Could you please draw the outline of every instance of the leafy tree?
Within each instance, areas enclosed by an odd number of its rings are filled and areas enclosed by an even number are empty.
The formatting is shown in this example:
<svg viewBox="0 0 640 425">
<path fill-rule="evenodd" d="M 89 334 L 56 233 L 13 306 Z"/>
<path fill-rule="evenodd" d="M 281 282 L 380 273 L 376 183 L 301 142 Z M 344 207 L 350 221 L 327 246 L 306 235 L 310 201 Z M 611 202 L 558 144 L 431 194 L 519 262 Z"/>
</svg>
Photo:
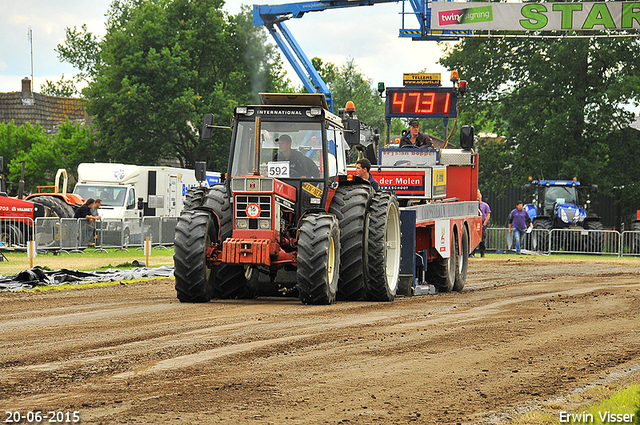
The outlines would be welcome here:
<svg viewBox="0 0 640 425">
<path fill-rule="evenodd" d="M 266 35 L 264 29 L 253 26 L 248 7 L 236 16 L 230 16 L 222 10 L 223 0 L 190 1 L 186 0 L 114 0 L 108 15 L 106 36 L 99 43 L 83 26 L 82 31 L 68 31 L 65 45 L 57 46 L 60 56 L 86 72 L 90 82 L 83 93 L 89 101 L 88 112 L 93 115 L 100 133 L 100 145 L 112 160 L 146 165 L 161 163 L 177 157 L 183 167 L 192 167 L 196 161 L 207 161 L 209 168 L 222 171 L 226 168 L 229 146 L 230 130 L 216 130 L 213 140 L 203 142 L 198 135 L 204 113 L 215 112 L 218 125 L 229 122 L 234 108 L 237 104 L 255 102 L 258 91 L 272 91 L 286 88 L 288 84 L 276 51 L 265 43 Z"/>
<path fill-rule="evenodd" d="M 41 85 L 41 93 L 53 96 L 69 97 L 82 94 L 77 87 L 81 84 L 85 84 L 93 80 L 97 66 L 101 62 L 99 41 L 96 36 L 87 31 L 87 27 L 84 23 L 79 31 L 76 26 L 72 29 L 66 28 L 66 38 L 64 43 L 57 46 L 56 51 L 58 52 L 60 61 L 72 63 L 79 71 L 71 80 L 65 80 L 63 73 L 61 80 L 57 82 L 46 80 L 44 85 Z"/>
<path fill-rule="evenodd" d="M 637 38 L 547 39 L 469 38 L 449 48 L 440 63 L 450 69 L 457 69 L 469 82 L 470 92 L 461 102 L 464 122 L 473 122 L 478 130 L 493 131 L 504 137 L 503 141 L 480 144 L 482 183 L 483 187 L 501 189 L 513 185 L 521 186 L 529 175 L 548 178 L 568 178 L 577 177 L 585 184 L 602 183 L 604 169 L 608 163 L 610 150 L 610 134 L 628 124 L 632 115 L 623 107 L 629 103 L 637 103 L 640 96 L 640 64 L 636 59 L 640 53 L 640 43 Z"/>
<path fill-rule="evenodd" d="M 40 93 L 46 95 L 50 96 L 67 97 L 72 97 L 79 94 L 79 93 L 73 81 L 64 79 L 64 73 L 62 79 L 57 82 L 53 82 L 49 80 L 46 80 L 45 84 L 40 86 Z"/>
<path fill-rule="evenodd" d="M 84 125 L 74 124 L 67 121 L 58 127 L 58 133 L 53 136 L 47 135 L 45 130 L 37 123 L 35 127 L 28 123 L 19 127 L 12 122 L 8 124 L 0 124 L 0 156 L 4 157 L 7 180 L 17 188 L 21 175 L 23 161 L 25 164 L 25 192 L 32 192 L 37 191 L 37 186 L 51 186 L 58 168 L 66 168 L 72 176 L 76 176 L 78 163 L 93 161 L 96 150 L 95 145 L 95 137 L 92 131 Z"/>
<path fill-rule="evenodd" d="M 312 59 L 312 63 L 331 91 L 333 96 L 334 108 L 344 108 L 347 101 L 353 101 L 355 105 L 358 118 L 383 133 L 385 127 L 384 114 L 384 101 L 379 95 L 371 79 L 363 75 L 355 63 L 354 58 L 349 58 L 347 62 L 341 66 L 337 66 L 331 63 L 324 64 L 320 58 L 316 57 Z"/>
</svg>

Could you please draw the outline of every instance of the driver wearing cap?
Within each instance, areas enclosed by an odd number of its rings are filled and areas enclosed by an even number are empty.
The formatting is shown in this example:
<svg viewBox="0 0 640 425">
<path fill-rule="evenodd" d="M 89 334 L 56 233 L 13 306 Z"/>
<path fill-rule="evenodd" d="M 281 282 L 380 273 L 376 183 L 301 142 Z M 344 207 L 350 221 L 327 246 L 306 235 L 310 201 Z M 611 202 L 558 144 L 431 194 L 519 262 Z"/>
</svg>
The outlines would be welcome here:
<svg viewBox="0 0 640 425">
<path fill-rule="evenodd" d="M 319 177 L 319 171 L 314 161 L 297 150 L 291 149 L 292 141 L 291 136 L 284 134 L 274 140 L 278 143 L 279 150 L 274 156 L 273 161 L 288 161 L 289 163 L 291 177 Z"/>
<path fill-rule="evenodd" d="M 424 133 L 419 132 L 419 124 L 418 120 L 413 120 L 409 121 L 408 133 L 401 137 L 399 148 L 408 147 L 413 147 L 426 148 L 434 146 L 433 142 L 430 136 Z"/>
</svg>

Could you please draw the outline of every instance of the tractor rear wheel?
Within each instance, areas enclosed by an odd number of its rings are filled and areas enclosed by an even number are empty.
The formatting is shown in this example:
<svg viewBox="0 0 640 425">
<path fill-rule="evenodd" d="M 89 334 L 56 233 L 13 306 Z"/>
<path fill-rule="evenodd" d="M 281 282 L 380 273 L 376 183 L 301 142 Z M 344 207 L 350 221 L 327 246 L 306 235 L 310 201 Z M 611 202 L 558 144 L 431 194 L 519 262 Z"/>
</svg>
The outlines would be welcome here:
<svg viewBox="0 0 640 425">
<path fill-rule="evenodd" d="M 450 257 L 429 263 L 427 266 L 427 282 L 434 285 L 439 292 L 449 292 L 453 290 L 455 283 L 458 254 L 458 246 L 457 237 L 453 232 L 451 236 Z"/>
<path fill-rule="evenodd" d="M 74 218 L 74 213 L 73 208 L 61 199 L 53 196 L 48 196 L 40 196 L 34 197 L 28 200 L 37 203 L 45 207 L 45 217 L 70 218 Z"/>
<path fill-rule="evenodd" d="M 233 213 L 230 201 L 227 195 L 227 187 L 223 184 L 217 184 L 207 190 L 200 206 L 210 210 L 218 217 L 220 229 L 220 240 L 223 241 L 232 235 L 233 227 Z"/>
<path fill-rule="evenodd" d="M 602 253 L 604 242 L 604 236 L 602 231 L 604 230 L 603 224 L 599 221 L 587 221 L 585 224 L 585 229 L 589 231 L 588 240 L 587 251 L 593 253 Z"/>
<path fill-rule="evenodd" d="M 223 264 L 219 268 L 213 279 L 213 293 L 215 298 L 226 299 L 251 299 L 256 298 L 258 287 L 259 271 L 257 267 L 246 265 L 247 266 Z"/>
<path fill-rule="evenodd" d="M 340 230 L 338 222 L 335 217 L 329 214 L 321 213 L 319 214 L 310 214 L 302 218 L 299 230 L 298 249 L 297 285 L 300 301 L 305 304 L 332 304 L 335 300 L 338 289 L 338 279 L 340 267 Z"/>
<path fill-rule="evenodd" d="M 368 276 L 367 285 L 367 299 L 375 301 L 393 301 L 397 292 L 399 276 L 401 247 L 400 216 L 397 199 L 394 193 L 387 191 L 381 191 L 374 194 L 367 216 L 367 265 Z"/>
<path fill-rule="evenodd" d="M 213 294 L 212 275 L 215 271 L 208 267 L 206 259 L 206 250 L 217 238 L 217 225 L 209 213 L 202 211 L 184 211 L 178 220 L 175 231 L 174 250 L 174 262 L 175 288 L 177 292 L 177 298 L 182 302 L 209 302 Z"/>
<path fill-rule="evenodd" d="M 635 254 L 640 253 L 640 221 L 634 221 L 631 227 L 631 231 L 636 232 L 638 233 L 636 233 L 631 235 L 631 253 Z"/>
<path fill-rule="evenodd" d="M 534 250 L 541 252 L 549 252 L 549 242 L 550 232 L 552 228 L 551 220 L 547 219 L 537 219 L 533 221 L 534 233 Z"/>
<path fill-rule="evenodd" d="M 455 291 L 461 291 L 466 283 L 467 272 L 468 268 L 469 254 L 469 236 L 467 228 L 463 226 L 462 237 L 460 244 L 461 252 L 456 260 L 457 261 L 457 265 L 454 284 L 452 289 Z"/>
<path fill-rule="evenodd" d="M 340 186 L 335 194 L 329 209 L 329 213 L 334 214 L 338 221 L 340 230 L 340 268 L 338 290 L 338 299 L 351 301 L 364 300 L 367 296 L 365 263 L 366 249 L 364 231 L 368 203 L 373 191 L 370 185 Z"/>
<path fill-rule="evenodd" d="M 197 207 L 201 206 L 207 193 L 208 193 L 209 189 L 205 187 L 199 186 L 192 186 L 188 191 L 184 199 L 183 204 L 183 211 L 193 210 Z"/>
</svg>

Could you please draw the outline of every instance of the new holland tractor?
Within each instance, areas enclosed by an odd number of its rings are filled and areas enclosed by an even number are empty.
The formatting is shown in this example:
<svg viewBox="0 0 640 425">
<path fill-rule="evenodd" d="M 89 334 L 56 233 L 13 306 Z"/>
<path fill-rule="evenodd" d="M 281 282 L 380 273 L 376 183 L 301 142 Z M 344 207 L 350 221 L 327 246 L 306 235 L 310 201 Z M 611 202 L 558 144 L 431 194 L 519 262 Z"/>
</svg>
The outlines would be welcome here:
<svg viewBox="0 0 640 425">
<path fill-rule="evenodd" d="M 180 302 L 206 302 L 212 299 L 252 298 L 256 296 L 261 275 L 278 284 L 283 291 L 296 292 L 304 304 L 332 304 L 336 299 L 392 301 L 397 292 L 401 249 L 400 216 L 396 194 L 386 190 L 375 192 L 366 180 L 347 174 L 347 157 L 354 148 L 364 153 L 377 151 L 363 146 L 369 139 L 360 134 L 360 121 L 347 115 L 340 117 L 329 112 L 323 94 L 260 94 L 261 105 L 235 107 L 232 138 L 226 181 L 210 188 L 196 187 L 190 191 L 187 204 L 177 223 L 175 237 L 175 288 Z M 214 126 L 213 114 L 204 117 L 203 139 L 211 138 Z M 295 282 L 288 284 L 276 280 L 281 270 L 295 272 Z"/>
<path fill-rule="evenodd" d="M 525 187 L 525 192 L 533 193 L 532 200 L 524 206 L 532 221 L 535 229 L 545 230 L 548 232 L 536 232 L 538 249 L 545 250 L 550 246 L 552 250 L 560 250 L 571 245 L 573 250 L 577 250 L 588 252 L 601 252 L 603 246 L 602 223 L 597 215 L 587 213 L 586 206 L 589 201 L 584 199 L 584 195 L 579 191 L 580 183 L 575 178 L 571 180 L 531 180 Z M 549 233 L 554 229 L 573 229 L 581 231 L 574 235 L 569 234 L 575 238 L 563 237 L 559 234 Z M 597 185 L 593 185 L 590 190 L 597 193 Z M 572 240 L 578 238 L 577 242 Z"/>
</svg>

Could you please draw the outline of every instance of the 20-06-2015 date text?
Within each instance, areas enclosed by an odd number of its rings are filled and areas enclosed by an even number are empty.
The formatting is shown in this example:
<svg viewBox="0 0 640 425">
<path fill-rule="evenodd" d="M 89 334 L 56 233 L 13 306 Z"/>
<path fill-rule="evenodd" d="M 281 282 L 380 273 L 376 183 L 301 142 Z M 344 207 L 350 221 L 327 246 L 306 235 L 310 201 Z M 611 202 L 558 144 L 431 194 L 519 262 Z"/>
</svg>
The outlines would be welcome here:
<svg viewBox="0 0 640 425">
<path fill-rule="evenodd" d="M 25 412 L 8 410 L 9 411 L 5 411 L 5 418 L 4 423 L 11 423 L 15 424 L 20 423 L 48 423 L 52 424 L 55 423 L 59 424 L 66 423 L 80 423 L 80 411 L 29 411 Z"/>
</svg>

